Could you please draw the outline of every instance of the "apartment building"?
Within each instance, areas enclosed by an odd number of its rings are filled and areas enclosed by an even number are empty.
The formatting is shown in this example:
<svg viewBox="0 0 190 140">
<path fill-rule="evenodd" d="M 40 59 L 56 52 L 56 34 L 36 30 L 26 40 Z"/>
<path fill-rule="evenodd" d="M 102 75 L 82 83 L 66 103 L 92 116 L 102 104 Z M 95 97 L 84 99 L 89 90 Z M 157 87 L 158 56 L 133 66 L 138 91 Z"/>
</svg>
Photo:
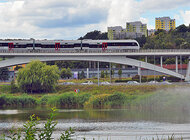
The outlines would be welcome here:
<svg viewBox="0 0 190 140">
<path fill-rule="evenodd" d="M 135 38 L 141 37 L 144 36 L 142 35 L 147 36 L 147 25 L 145 24 L 143 24 L 139 21 L 135 21 L 137 22 L 127 22 L 126 24 L 126 28 L 122 28 L 121 26 L 109 27 L 108 28 L 108 39 L 112 40 L 119 39 Z"/>
<path fill-rule="evenodd" d="M 126 25 L 126 32 L 129 33 L 134 33 L 141 34 L 145 36 L 147 36 L 147 24 L 142 24 L 142 22 L 141 21 L 137 21 L 135 22 L 127 22 Z"/>
<path fill-rule="evenodd" d="M 116 26 L 114 27 L 108 27 L 108 39 L 110 40 L 121 39 L 125 39 L 126 37 L 126 33 L 125 29 L 124 29 L 120 26 Z"/>
<path fill-rule="evenodd" d="M 155 18 L 155 28 L 156 30 L 161 29 L 168 31 L 171 29 L 175 29 L 176 27 L 176 23 L 175 19 L 171 19 L 170 17 L 158 17 L 160 18 Z"/>
</svg>

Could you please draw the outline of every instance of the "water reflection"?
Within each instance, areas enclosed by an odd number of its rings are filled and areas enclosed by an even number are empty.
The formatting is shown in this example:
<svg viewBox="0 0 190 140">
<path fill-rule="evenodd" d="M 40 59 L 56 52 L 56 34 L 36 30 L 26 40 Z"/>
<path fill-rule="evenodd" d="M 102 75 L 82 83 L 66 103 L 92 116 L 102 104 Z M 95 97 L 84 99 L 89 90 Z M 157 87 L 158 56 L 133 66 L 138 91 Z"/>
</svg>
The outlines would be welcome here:
<svg viewBox="0 0 190 140">
<path fill-rule="evenodd" d="M 101 136 L 101 140 L 106 140 L 110 137 L 112 140 L 125 139 L 135 140 L 144 138 L 148 138 L 152 139 L 152 137 L 158 138 L 157 136 L 161 138 L 166 137 L 175 133 L 175 137 L 189 137 L 190 135 L 189 131 L 190 125 L 190 117 L 189 113 L 184 111 L 176 112 L 164 111 L 160 112 L 156 111 L 148 110 L 143 111 L 131 109 L 100 109 L 90 110 L 74 109 L 70 110 L 66 109 L 58 109 L 56 112 L 56 118 L 58 121 L 54 135 L 55 138 L 59 136 L 62 132 L 70 127 L 74 128 L 76 132 L 75 139 L 80 139 L 85 138 L 90 139 L 94 138 L 98 140 Z M 8 110 L 0 109 L 0 132 L 6 130 L 11 129 L 13 126 L 18 127 L 22 127 L 23 123 L 28 119 L 30 115 L 35 114 L 41 118 L 41 123 L 38 127 L 43 127 L 44 120 L 49 116 L 50 110 L 49 108 L 41 107 L 35 108 L 10 109 Z"/>
<path fill-rule="evenodd" d="M 175 112 L 166 110 L 159 111 L 145 110 L 123 109 L 103 109 L 85 110 L 79 109 L 81 110 L 74 109 L 70 110 L 66 109 L 58 109 L 56 112 L 56 119 L 61 120 L 71 120 L 75 119 L 88 121 L 119 122 L 125 122 L 146 121 L 160 122 L 173 123 L 179 123 L 177 124 L 184 123 L 189 123 L 190 121 L 190 115 L 188 112 L 184 111 L 180 111 L 180 110 Z M 42 108 L 39 107 L 35 108 L 26 108 L 10 110 L 4 110 L 0 109 L 0 120 L 6 121 L 7 120 L 13 120 L 24 121 L 28 120 L 29 116 L 33 114 L 35 114 L 41 118 L 43 120 L 47 118 L 50 112 L 50 108 Z"/>
</svg>

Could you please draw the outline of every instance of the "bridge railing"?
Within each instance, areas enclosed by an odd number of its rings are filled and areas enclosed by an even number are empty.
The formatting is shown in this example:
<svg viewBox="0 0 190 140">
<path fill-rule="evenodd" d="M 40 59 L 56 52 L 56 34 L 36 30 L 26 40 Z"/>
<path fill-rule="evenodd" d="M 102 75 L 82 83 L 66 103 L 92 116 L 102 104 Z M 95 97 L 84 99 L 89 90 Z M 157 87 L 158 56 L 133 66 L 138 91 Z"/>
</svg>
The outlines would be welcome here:
<svg viewBox="0 0 190 140">
<path fill-rule="evenodd" d="M 0 53 L 146 53 L 163 52 L 190 52 L 190 49 L 154 49 L 138 50 L 125 50 L 121 49 L 109 50 L 86 50 L 88 49 L 84 50 L 14 50 L 16 49 L 10 50 L 1 50 L 0 48 Z"/>
</svg>

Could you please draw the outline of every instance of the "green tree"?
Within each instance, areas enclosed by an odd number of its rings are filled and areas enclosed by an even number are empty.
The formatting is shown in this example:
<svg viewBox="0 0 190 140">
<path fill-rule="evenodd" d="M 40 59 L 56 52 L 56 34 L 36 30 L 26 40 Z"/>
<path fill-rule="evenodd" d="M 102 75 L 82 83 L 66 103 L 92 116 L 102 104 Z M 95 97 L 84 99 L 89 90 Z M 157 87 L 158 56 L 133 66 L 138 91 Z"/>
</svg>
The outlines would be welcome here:
<svg viewBox="0 0 190 140">
<path fill-rule="evenodd" d="M 64 68 L 61 70 L 61 74 L 60 75 L 62 79 L 68 78 L 67 77 L 67 70 L 68 69 Z"/>
<path fill-rule="evenodd" d="M 101 78 L 104 78 L 105 76 L 105 75 L 104 71 L 101 71 Z"/>
<path fill-rule="evenodd" d="M 80 78 L 83 79 L 85 78 L 85 74 L 83 70 L 80 74 Z"/>
<path fill-rule="evenodd" d="M 121 79 L 122 74 L 122 70 L 120 69 L 119 68 L 118 75 L 119 75 L 119 79 Z"/>
<path fill-rule="evenodd" d="M 18 75 L 17 78 L 18 85 L 21 90 L 28 93 L 34 93 L 49 92 L 55 89 L 55 86 L 60 76 L 58 67 L 54 65 L 52 66 L 47 65 L 37 60 L 30 62 L 25 68 L 19 69 Z"/>
<path fill-rule="evenodd" d="M 113 70 L 111 70 L 111 76 L 114 77 L 115 71 Z"/>
<path fill-rule="evenodd" d="M 67 71 L 66 75 L 68 79 L 72 76 L 72 73 L 70 68 L 68 68 Z"/>
<path fill-rule="evenodd" d="M 188 27 L 187 27 L 183 24 L 179 26 L 176 28 L 177 33 L 178 32 L 183 32 L 183 33 L 188 31 Z"/>
<path fill-rule="evenodd" d="M 68 79 L 72 76 L 71 69 L 69 67 L 68 69 L 64 68 L 61 70 L 61 78 L 64 78 L 62 79 L 68 78 Z"/>
<path fill-rule="evenodd" d="M 106 69 L 105 73 L 105 77 L 108 78 L 108 71 Z"/>
<path fill-rule="evenodd" d="M 18 90 L 17 86 L 15 85 L 15 81 L 13 80 L 12 79 L 11 83 L 10 87 L 11 85 L 11 93 L 16 93 Z"/>
<path fill-rule="evenodd" d="M 107 31 L 106 33 L 102 33 L 99 31 L 95 30 L 91 32 L 88 32 L 84 37 L 80 37 L 79 40 L 87 39 L 91 39 L 95 40 L 99 39 L 102 40 L 100 39 L 104 40 L 107 40 L 108 39 L 107 35 Z"/>
<path fill-rule="evenodd" d="M 7 67 L 2 67 L 4 68 L 0 68 L 0 80 L 5 81 L 9 79 L 9 71 Z"/>
</svg>

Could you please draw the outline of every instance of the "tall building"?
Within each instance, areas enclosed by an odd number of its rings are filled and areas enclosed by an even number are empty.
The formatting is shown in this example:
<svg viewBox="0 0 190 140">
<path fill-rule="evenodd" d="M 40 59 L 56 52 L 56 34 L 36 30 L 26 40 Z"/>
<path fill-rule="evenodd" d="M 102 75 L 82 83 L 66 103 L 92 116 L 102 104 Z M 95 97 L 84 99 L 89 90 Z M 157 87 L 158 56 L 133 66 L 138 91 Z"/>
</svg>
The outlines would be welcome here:
<svg viewBox="0 0 190 140">
<path fill-rule="evenodd" d="M 125 39 L 125 35 L 126 37 L 125 33 L 126 35 L 125 29 L 124 29 L 120 26 L 116 26 L 114 27 L 108 27 L 108 38 L 109 40 L 120 39 Z"/>
<path fill-rule="evenodd" d="M 108 27 L 108 38 L 109 40 L 122 39 L 133 38 L 142 37 L 143 35 L 147 36 L 147 25 L 145 24 L 143 24 L 139 21 L 135 21 L 137 22 L 128 22 L 126 23 L 126 27 L 125 29 L 120 26 L 110 27 Z"/>
<path fill-rule="evenodd" d="M 142 22 L 138 21 L 134 22 L 127 22 L 126 25 L 126 32 L 129 33 L 133 33 L 142 34 L 141 37 L 143 35 L 147 36 L 147 24 L 142 24 Z"/>
<path fill-rule="evenodd" d="M 171 29 L 175 29 L 176 27 L 175 23 L 176 25 L 175 19 L 171 19 L 170 17 L 158 17 L 160 18 L 155 18 L 155 28 L 156 30 L 161 29 L 168 31 Z"/>
</svg>

